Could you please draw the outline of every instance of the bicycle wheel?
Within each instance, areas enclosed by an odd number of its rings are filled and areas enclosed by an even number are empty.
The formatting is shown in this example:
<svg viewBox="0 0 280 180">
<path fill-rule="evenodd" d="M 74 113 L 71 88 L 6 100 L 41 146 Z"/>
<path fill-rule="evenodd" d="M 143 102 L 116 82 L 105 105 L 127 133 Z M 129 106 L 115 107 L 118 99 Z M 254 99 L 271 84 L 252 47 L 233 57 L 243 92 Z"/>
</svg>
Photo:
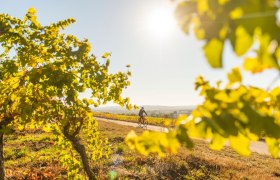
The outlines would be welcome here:
<svg viewBox="0 0 280 180">
<path fill-rule="evenodd" d="M 146 130 L 148 126 L 148 120 L 146 119 L 144 119 L 144 120 L 143 126 Z"/>
<path fill-rule="evenodd" d="M 143 123 L 142 125 L 141 121 L 139 117 L 137 124 L 139 128 L 143 128 L 142 127 Z"/>
</svg>

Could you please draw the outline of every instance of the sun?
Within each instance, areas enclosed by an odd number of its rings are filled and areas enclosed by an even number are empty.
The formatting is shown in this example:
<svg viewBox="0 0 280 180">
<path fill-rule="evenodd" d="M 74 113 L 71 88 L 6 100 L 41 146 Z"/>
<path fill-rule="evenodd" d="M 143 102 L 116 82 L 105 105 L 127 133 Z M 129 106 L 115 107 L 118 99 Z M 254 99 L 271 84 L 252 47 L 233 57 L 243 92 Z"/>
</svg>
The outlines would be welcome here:
<svg viewBox="0 0 280 180">
<path fill-rule="evenodd" d="M 150 33 L 154 36 L 161 38 L 164 38 L 168 36 L 173 28 L 177 25 L 176 24 L 172 9 L 162 8 L 160 9 L 158 9 L 149 14 L 147 18 L 147 28 Z"/>
</svg>

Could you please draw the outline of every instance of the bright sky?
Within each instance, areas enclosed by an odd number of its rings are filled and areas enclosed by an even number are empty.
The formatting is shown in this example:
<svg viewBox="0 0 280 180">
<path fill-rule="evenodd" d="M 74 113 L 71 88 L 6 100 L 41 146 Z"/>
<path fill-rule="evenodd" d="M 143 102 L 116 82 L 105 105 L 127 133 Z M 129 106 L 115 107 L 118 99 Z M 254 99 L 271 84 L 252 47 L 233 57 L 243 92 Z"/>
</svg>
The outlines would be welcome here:
<svg viewBox="0 0 280 180">
<path fill-rule="evenodd" d="M 194 90 L 194 84 L 195 78 L 199 75 L 203 75 L 207 79 L 213 82 L 217 80 L 225 80 L 227 71 L 233 66 L 241 64 L 241 60 L 234 56 L 229 45 L 227 45 L 224 55 L 225 61 L 225 68 L 222 70 L 214 70 L 207 64 L 202 51 L 202 43 L 195 40 L 193 36 L 186 36 L 177 26 L 173 19 L 174 4 L 169 0 L 58 0 L 50 0 L 46 1 L 40 0 L 0 0 L 0 13 L 7 13 L 22 19 L 28 8 L 33 7 L 37 9 L 39 21 L 44 25 L 71 17 L 76 19 L 77 23 L 71 26 L 67 29 L 67 33 L 73 34 L 81 38 L 88 38 L 92 45 L 94 54 L 99 57 L 105 52 L 112 52 L 111 63 L 111 72 L 126 71 L 125 65 L 130 64 L 132 73 L 131 82 L 131 86 L 125 91 L 124 95 L 130 97 L 133 104 L 142 105 L 195 105 L 202 101 Z M 244 81 L 245 83 L 263 87 L 267 87 L 276 75 L 276 72 L 270 71 L 261 75 L 253 76 L 246 74 Z"/>
</svg>

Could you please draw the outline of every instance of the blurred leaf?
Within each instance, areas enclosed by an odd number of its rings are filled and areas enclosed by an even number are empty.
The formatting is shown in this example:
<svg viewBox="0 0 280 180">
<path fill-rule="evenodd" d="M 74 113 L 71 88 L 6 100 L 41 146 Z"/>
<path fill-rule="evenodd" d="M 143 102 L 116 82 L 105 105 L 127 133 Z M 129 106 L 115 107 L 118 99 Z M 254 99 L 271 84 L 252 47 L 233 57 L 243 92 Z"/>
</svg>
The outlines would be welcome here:
<svg viewBox="0 0 280 180">
<path fill-rule="evenodd" d="M 239 135 L 237 137 L 233 136 L 230 136 L 229 138 L 230 144 L 233 149 L 240 154 L 244 156 L 247 156 L 251 154 L 251 151 L 249 149 L 250 142 L 248 138 L 247 138 L 241 134 L 237 134 Z"/>
<path fill-rule="evenodd" d="M 247 33 L 246 29 L 244 27 L 240 26 L 236 29 L 236 36 L 235 51 L 238 56 L 240 56 L 246 53 L 250 47 L 251 47 L 253 42 L 253 38 L 251 37 L 249 33 Z"/>
<path fill-rule="evenodd" d="M 240 72 L 240 69 L 238 68 L 233 68 L 231 72 L 229 73 L 228 74 L 228 78 L 231 83 L 241 82 L 242 80 L 242 76 Z"/>
<path fill-rule="evenodd" d="M 205 55 L 207 58 L 209 63 L 213 68 L 217 68 L 222 67 L 222 58 L 223 44 L 224 46 L 223 42 L 217 39 L 213 39 L 207 43 L 204 47 L 204 51 Z"/>
<path fill-rule="evenodd" d="M 242 17 L 243 13 L 243 12 L 242 8 L 238 7 L 234 9 L 230 12 L 230 16 L 232 20 L 233 19 L 234 21 L 234 19 L 238 19 Z"/>
<path fill-rule="evenodd" d="M 226 141 L 225 138 L 224 138 L 218 134 L 216 132 L 213 136 L 213 137 L 210 144 L 210 148 L 214 150 L 221 150 L 223 148 Z"/>
<path fill-rule="evenodd" d="M 102 56 L 102 58 L 106 59 L 111 56 L 111 53 L 105 52 Z"/>
<path fill-rule="evenodd" d="M 266 142 L 268 146 L 268 149 L 272 156 L 275 158 L 279 157 L 280 149 L 280 141 L 279 139 L 277 140 L 273 138 L 266 138 Z"/>
</svg>

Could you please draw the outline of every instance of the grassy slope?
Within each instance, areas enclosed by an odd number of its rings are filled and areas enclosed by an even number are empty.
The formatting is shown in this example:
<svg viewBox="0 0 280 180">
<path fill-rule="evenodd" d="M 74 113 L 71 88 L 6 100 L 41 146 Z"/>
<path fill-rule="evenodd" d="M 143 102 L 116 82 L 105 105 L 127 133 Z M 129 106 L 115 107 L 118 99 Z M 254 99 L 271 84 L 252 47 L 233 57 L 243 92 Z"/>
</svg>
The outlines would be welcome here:
<svg viewBox="0 0 280 180">
<path fill-rule="evenodd" d="M 154 156 L 145 157 L 127 149 L 127 146 L 123 143 L 124 138 L 129 131 L 133 129 L 140 134 L 143 130 L 130 127 L 122 126 L 111 123 L 99 122 L 99 129 L 103 137 L 109 138 L 110 147 L 113 149 L 109 159 L 102 163 L 98 163 L 99 171 L 99 179 L 108 179 L 108 172 L 117 172 L 118 176 L 122 178 L 127 177 L 130 179 L 181 179 L 185 178 L 194 179 L 251 179 L 280 179 L 280 159 L 273 159 L 267 156 L 259 155 L 255 153 L 249 157 L 241 157 L 228 148 L 226 148 L 222 151 L 218 152 L 209 150 L 206 143 L 201 141 L 195 141 L 196 146 L 194 150 L 190 151 L 184 148 L 180 149 L 179 154 L 175 155 L 169 155 L 163 159 L 159 159 Z M 37 179 L 41 178 L 50 179 L 56 178 L 59 179 L 65 179 L 67 171 L 59 166 L 58 159 L 58 151 L 53 144 L 53 140 L 49 134 L 38 131 L 32 131 L 19 134 L 6 136 L 5 153 L 7 174 L 10 179 Z"/>
<path fill-rule="evenodd" d="M 5 165 L 6 175 L 7 179 L 38 179 L 42 178 L 47 179 L 52 179 L 59 176 L 59 179 L 65 179 L 67 172 L 63 168 L 59 166 L 58 158 L 59 154 L 59 150 L 54 146 L 54 142 L 51 134 L 47 133 L 46 133 L 39 130 L 35 131 L 27 131 L 12 135 L 5 135 L 5 145 L 4 149 L 5 159 L 6 160 Z"/>
<path fill-rule="evenodd" d="M 226 147 L 221 151 L 214 151 L 210 150 L 205 142 L 197 140 L 195 141 L 196 147 L 191 151 L 182 147 L 177 155 L 169 155 L 163 159 L 159 159 L 153 156 L 144 157 L 134 152 L 127 149 L 123 142 L 123 139 L 128 132 L 132 129 L 139 133 L 143 130 L 109 123 L 99 122 L 101 132 L 104 136 L 109 137 L 110 141 L 113 145 L 115 155 L 120 154 L 123 160 L 113 168 L 117 171 L 120 176 L 125 176 L 139 178 L 168 179 L 180 179 L 188 177 L 191 179 L 247 179 L 245 178 L 254 179 L 280 179 L 280 160 L 271 158 L 268 156 L 261 155 L 254 153 L 248 157 L 241 157 L 230 149 L 231 148 Z"/>
</svg>

